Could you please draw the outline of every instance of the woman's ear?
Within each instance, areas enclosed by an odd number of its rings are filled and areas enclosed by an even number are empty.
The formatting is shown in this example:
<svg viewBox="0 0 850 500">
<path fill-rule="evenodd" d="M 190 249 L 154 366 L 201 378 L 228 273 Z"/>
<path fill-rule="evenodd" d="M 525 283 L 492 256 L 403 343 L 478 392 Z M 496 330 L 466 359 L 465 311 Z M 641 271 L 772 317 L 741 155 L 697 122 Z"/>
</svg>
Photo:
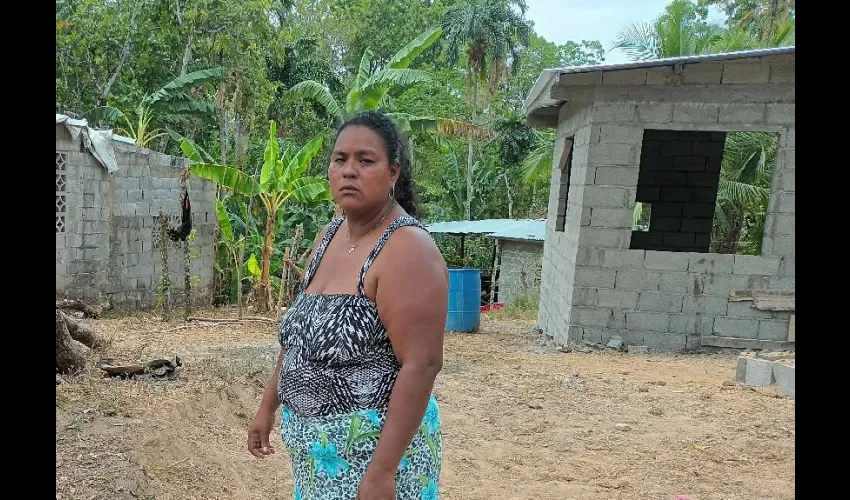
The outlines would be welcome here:
<svg viewBox="0 0 850 500">
<path fill-rule="evenodd" d="M 401 166 L 397 163 L 393 163 L 390 165 L 391 177 L 394 185 L 397 182 L 400 176 Z"/>
</svg>

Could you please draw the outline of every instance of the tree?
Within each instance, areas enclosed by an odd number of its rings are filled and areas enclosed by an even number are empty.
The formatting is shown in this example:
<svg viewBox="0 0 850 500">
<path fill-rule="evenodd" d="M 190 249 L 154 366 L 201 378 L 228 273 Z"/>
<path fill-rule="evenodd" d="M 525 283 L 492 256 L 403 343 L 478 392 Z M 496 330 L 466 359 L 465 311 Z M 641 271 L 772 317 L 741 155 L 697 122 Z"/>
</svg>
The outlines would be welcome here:
<svg viewBox="0 0 850 500">
<path fill-rule="evenodd" d="M 373 70 L 373 51 L 368 48 L 364 51 L 355 77 L 343 103 L 338 103 L 327 86 L 313 80 L 305 80 L 293 86 L 288 92 L 291 97 L 310 99 L 320 104 L 336 124 L 362 111 L 388 108 L 393 103 L 389 92 L 427 81 L 431 78 L 426 72 L 409 68 L 410 64 L 426 49 L 438 39 L 443 31 L 439 28 L 432 28 L 422 33 L 394 55 L 383 68 Z"/>
<path fill-rule="evenodd" d="M 312 204 L 331 199 L 328 180 L 304 175 L 310 163 L 322 147 L 322 136 L 317 136 L 295 153 L 290 146 L 281 153 L 277 136 L 276 123 L 270 120 L 268 139 L 265 146 L 263 163 L 258 180 L 241 171 L 229 166 L 210 163 L 192 162 L 190 166 L 191 172 L 199 177 L 209 180 L 242 196 L 259 198 L 266 212 L 265 234 L 260 281 L 255 288 L 255 295 L 258 312 L 266 312 L 271 309 L 273 302 L 272 289 L 270 285 L 270 266 L 276 231 L 276 224 L 279 212 L 287 203 Z M 186 149 L 191 149 L 191 144 L 184 142 L 182 146 Z"/>
<path fill-rule="evenodd" d="M 699 55 L 714 52 L 713 45 L 722 39 L 722 27 L 707 22 L 707 8 L 698 6 L 690 0 L 674 0 L 666 8 L 664 13 L 651 24 L 643 22 L 629 24 L 618 33 L 613 49 L 621 49 L 631 58 L 637 60 Z"/>
<path fill-rule="evenodd" d="M 467 56 L 467 94 L 471 112 L 473 125 L 478 125 L 478 103 L 479 85 L 481 81 L 490 80 L 491 88 L 506 74 L 507 65 L 514 72 L 519 64 L 521 50 L 529 45 L 531 26 L 524 17 L 526 6 L 524 0 L 469 0 L 450 7 L 443 20 L 443 30 L 445 34 L 448 65 L 454 65 L 457 61 L 459 52 L 463 49 Z M 465 218 L 471 218 L 471 203 L 474 196 L 474 142 L 470 140 L 468 146 L 467 171 L 467 188 L 465 208 Z M 514 5 L 520 12 L 513 10 Z"/>
<path fill-rule="evenodd" d="M 136 140 L 136 144 L 141 147 L 148 147 L 152 141 L 167 134 L 163 129 L 151 129 L 155 119 L 160 123 L 178 123 L 184 121 L 186 116 L 192 114 L 213 115 L 217 111 L 213 104 L 193 99 L 188 93 L 192 88 L 226 76 L 226 68 L 211 68 L 190 73 L 174 79 L 156 91 L 145 96 L 135 109 L 134 122 L 123 112 L 117 108 L 109 106 L 98 107 L 86 114 L 86 118 L 93 123 L 98 123 L 103 121 L 114 122 L 122 118 L 127 128 L 118 128 L 118 133 L 124 134 Z"/>
</svg>

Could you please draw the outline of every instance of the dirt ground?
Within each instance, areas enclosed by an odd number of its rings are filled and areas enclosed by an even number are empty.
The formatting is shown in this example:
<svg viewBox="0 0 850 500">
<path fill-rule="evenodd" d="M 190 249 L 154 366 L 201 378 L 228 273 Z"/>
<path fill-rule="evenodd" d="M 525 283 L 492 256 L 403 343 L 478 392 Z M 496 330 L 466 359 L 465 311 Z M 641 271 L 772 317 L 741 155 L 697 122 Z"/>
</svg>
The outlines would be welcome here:
<svg viewBox="0 0 850 500">
<path fill-rule="evenodd" d="M 795 403 L 771 390 L 753 390 L 734 384 L 735 357 L 730 355 L 632 355 L 612 353 L 563 353 L 544 344 L 529 322 L 485 319 L 480 334 L 447 334 L 444 369 L 434 388 L 442 408 L 445 442 L 441 497 L 448 500 L 497 499 L 672 499 L 681 494 L 692 500 L 794 499 L 795 478 Z M 269 460 L 257 461 L 245 449 L 246 433 L 277 355 L 274 325 L 261 323 L 178 329 L 149 316 L 91 321 L 95 328 L 113 340 L 101 356 L 127 362 L 179 355 L 185 365 L 176 381 L 109 381 L 92 372 L 56 387 L 56 499 L 292 499 L 291 473 L 277 434 L 271 437 L 279 452 Z M 231 313 L 219 311 L 206 313 L 220 318 Z"/>
</svg>

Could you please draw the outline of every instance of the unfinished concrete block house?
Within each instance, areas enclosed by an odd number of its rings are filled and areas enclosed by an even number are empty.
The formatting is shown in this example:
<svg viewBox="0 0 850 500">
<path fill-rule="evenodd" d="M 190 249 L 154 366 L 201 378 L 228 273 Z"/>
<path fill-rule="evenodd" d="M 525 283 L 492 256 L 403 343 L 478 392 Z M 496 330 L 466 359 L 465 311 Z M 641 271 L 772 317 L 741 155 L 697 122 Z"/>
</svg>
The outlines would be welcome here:
<svg viewBox="0 0 850 500">
<path fill-rule="evenodd" d="M 795 48 L 787 48 L 647 61 L 624 64 L 545 70 L 526 99 L 527 120 L 530 125 L 557 128 L 546 231 L 538 327 L 559 344 L 579 341 L 606 342 L 612 335 L 620 335 L 628 345 L 644 345 L 659 351 L 681 351 L 705 346 L 764 349 L 794 346 L 795 236 Z M 712 252 L 712 229 L 726 139 L 732 132 L 761 131 L 778 135 L 760 254 L 744 255 Z M 648 226 L 637 227 L 632 219 L 637 202 L 649 210 Z"/>
<path fill-rule="evenodd" d="M 155 304 L 155 288 L 161 272 L 160 255 L 154 244 L 154 222 L 160 209 L 176 224 L 179 220 L 181 212 L 179 178 L 187 163 L 186 159 L 162 154 L 138 147 L 129 139 L 114 135 L 109 131 L 91 129 L 85 120 L 76 120 L 57 113 L 56 118 L 56 296 L 98 302 L 109 300 L 117 307 L 149 307 Z M 215 185 L 197 178 L 190 178 L 189 188 L 195 237 L 191 244 L 191 253 L 196 254 L 191 263 L 191 274 L 197 278 L 193 295 L 197 299 L 209 296 L 213 275 L 215 212 Z M 173 292 L 183 290 L 183 250 L 173 243 L 169 248 L 169 272 Z"/>
</svg>

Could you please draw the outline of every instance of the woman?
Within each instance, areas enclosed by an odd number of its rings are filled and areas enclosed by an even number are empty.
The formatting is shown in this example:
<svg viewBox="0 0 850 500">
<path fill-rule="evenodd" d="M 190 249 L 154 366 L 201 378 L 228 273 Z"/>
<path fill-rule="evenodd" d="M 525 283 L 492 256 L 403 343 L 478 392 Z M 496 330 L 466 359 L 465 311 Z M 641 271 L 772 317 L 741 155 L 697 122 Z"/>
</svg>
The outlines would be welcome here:
<svg viewBox="0 0 850 500">
<path fill-rule="evenodd" d="M 442 439 L 438 406 L 430 391 L 442 364 L 443 339 L 447 308 L 447 268 L 433 240 L 416 219 L 416 199 L 405 142 L 391 118 L 376 112 L 366 112 L 344 123 L 338 131 L 328 172 L 332 195 L 345 214 L 335 219 L 318 235 L 314 251 L 295 300 L 281 322 L 279 337 L 281 349 L 277 365 L 248 434 L 248 450 L 259 459 L 275 452 L 268 442 L 277 406 L 282 405 L 281 437 L 292 460 L 296 499 L 335 500 L 378 500 L 437 499 L 442 457 Z"/>
</svg>

